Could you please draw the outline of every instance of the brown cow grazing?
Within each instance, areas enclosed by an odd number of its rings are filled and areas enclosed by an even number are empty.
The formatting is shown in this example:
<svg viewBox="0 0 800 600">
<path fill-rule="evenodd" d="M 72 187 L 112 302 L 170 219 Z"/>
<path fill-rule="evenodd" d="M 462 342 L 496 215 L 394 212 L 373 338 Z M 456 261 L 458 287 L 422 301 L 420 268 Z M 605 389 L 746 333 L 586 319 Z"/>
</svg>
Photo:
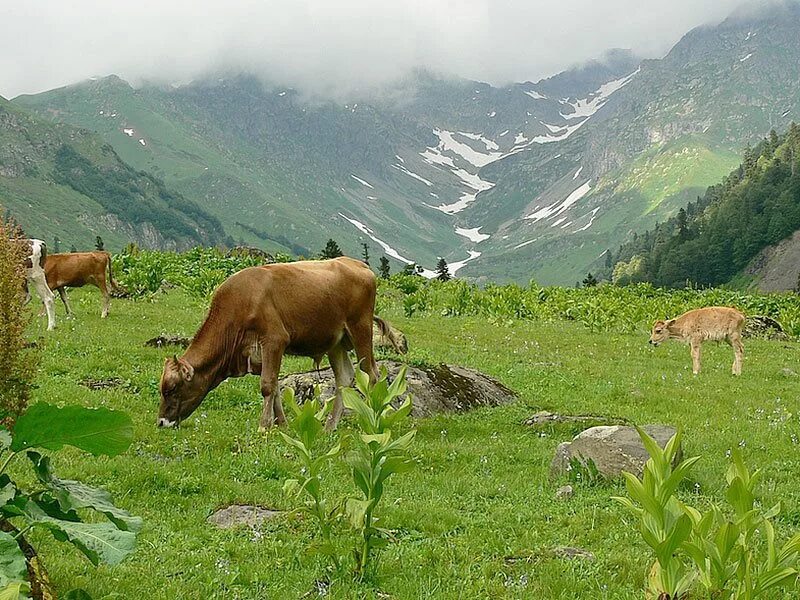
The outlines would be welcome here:
<svg viewBox="0 0 800 600">
<path fill-rule="evenodd" d="M 734 375 L 741 375 L 743 354 L 742 331 L 745 321 L 745 316 L 738 310 L 728 307 L 707 307 L 689 311 L 674 319 L 656 321 L 653 327 L 649 343 L 656 346 L 669 339 L 678 339 L 690 344 L 693 367 L 693 372 L 696 376 L 700 371 L 701 342 L 708 340 L 720 341 L 725 340 L 731 345 L 734 351 L 734 360 L 732 371 Z"/>
<path fill-rule="evenodd" d="M 52 290 L 58 291 L 68 315 L 72 313 L 65 290 L 66 287 L 81 287 L 88 284 L 98 287 L 102 295 L 102 307 L 101 318 L 108 317 L 110 297 L 106 282 L 107 275 L 110 284 L 114 290 L 119 289 L 113 278 L 110 253 L 103 251 L 89 252 L 52 254 L 48 255 L 45 264 L 45 272 L 48 286 Z"/>
<path fill-rule="evenodd" d="M 337 391 L 326 425 L 329 430 L 335 428 L 343 412 L 341 388 L 351 385 L 355 372 L 347 351 L 355 349 L 359 363 L 374 383 L 377 377 L 377 366 L 373 357 L 372 330 L 376 288 L 376 277 L 363 262 L 345 257 L 329 260 L 274 264 L 244 269 L 229 277 L 214 293 L 208 315 L 183 356 L 166 359 L 160 383 L 161 398 L 158 427 L 175 426 L 197 408 L 209 392 L 229 377 L 260 373 L 263 407 L 259 423 L 261 431 L 286 421 L 278 389 L 278 375 L 283 354 L 312 357 L 317 363 L 327 354 L 334 373 Z"/>
</svg>

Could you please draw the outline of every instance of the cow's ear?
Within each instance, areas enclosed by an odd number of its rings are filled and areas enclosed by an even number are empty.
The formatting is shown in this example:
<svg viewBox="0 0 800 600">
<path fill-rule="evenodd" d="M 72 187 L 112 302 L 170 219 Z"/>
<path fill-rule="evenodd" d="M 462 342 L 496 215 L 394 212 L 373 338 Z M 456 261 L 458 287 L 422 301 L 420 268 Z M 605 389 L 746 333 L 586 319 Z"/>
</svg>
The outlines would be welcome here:
<svg viewBox="0 0 800 600">
<path fill-rule="evenodd" d="M 670 327 L 675 321 L 675 319 L 668 319 L 665 323 L 666 327 Z"/>
<path fill-rule="evenodd" d="M 184 380 L 188 382 L 192 380 L 194 373 L 194 368 L 187 361 L 180 359 L 176 359 L 180 373 Z"/>
</svg>

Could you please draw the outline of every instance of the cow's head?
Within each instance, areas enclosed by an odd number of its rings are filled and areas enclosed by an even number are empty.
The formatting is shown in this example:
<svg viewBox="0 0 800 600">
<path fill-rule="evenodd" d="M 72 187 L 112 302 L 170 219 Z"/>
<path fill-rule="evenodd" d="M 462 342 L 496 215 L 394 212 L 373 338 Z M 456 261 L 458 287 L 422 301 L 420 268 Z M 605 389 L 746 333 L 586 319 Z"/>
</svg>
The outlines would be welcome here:
<svg viewBox="0 0 800 600">
<path fill-rule="evenodd" d="M 670 336 L 669 327 L 674 320 L 659 320 L 654 323 L 651 333 L 649 343 L 655 346 L 657 346 L 664 341 L 668 340 Z"/>
<path fill-rule="evenodd" d="M 174 357 L 166 359 L 160 383 L 160 389 L 161 401 L 157 423 L 158 427 L 175 427 L 181 421 L 188 417 L 197 408 L 204 398 L 207 391 L 194 375 L 194 368 L 185 359 Z"/>
</svg>

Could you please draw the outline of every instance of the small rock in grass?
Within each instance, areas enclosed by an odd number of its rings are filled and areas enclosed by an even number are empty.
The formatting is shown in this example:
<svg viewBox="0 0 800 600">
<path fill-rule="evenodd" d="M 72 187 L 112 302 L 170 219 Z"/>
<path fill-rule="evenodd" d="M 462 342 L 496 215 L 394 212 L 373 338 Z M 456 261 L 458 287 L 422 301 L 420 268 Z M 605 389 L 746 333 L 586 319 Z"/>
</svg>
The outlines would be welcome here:
<svg viewBox="0 0 800 600">
<path fill-rule="evenodd" d="M 241 525 L 252 528 L 256 528 L 266 521 L 275 517 L 281 514 L 281 512 L 257 506 L 247 505 L 230 505 L 216 511 L 208 517 L 207 521 L 223 529 L 235 527 Z"/>
<path fill-rule="evenodd" d="M 574 488 L 570 485 L 564 485 L 557 490 L 555 496 L 556 500 L 566 500 L 570 498 L 574 495 Z"/>
<path fill-rule="evenodd" d="M 799 375 L 794 370 L 787 368 L 783 368 L 781 372 L 786 377 L 796 377 Z"/>
<path fill-rule="evenodd" d="M 569 560 L 574 560 L 578 559 L 582 560 L 591 561 L 595 561 L 595 555 L 591 552 L 581 548 L 564 546 L 560 546 L 552 549 L 553 554 L 557 557 Z"/>
</svg>

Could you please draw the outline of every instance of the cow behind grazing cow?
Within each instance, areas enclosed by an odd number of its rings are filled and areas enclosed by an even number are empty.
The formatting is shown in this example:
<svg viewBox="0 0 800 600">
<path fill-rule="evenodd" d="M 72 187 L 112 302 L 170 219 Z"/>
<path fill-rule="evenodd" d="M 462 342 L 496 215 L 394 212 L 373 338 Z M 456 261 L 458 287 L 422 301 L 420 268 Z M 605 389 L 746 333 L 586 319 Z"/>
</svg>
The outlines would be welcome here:
<svg viewBox="0 0 800 600">
<path fill-rule="evenodd" d="M 669 339 L 677 339 L 689 343 L 691 352 L 694 375 L 700 373 L 701 343 L 707 340 L 721 341 L 726 340 L 732 347 L 734 351 L 734 361 L 731 372 L 735 375 L 741 374 L 743 356 L 742 331 L 745 321 L 745 316 L 738 310 L 728 307 L 707 307 L 689 311 L 674 319 L 656 321 L 653 327 L 649 343 L 656 346 Z"/>
<path fill-rule="evenodd" d="M 351 385 L 355 372 L 347 351 L 355 349 L 360 368 L 368 373 L 372 383 L 377 379 L 377 367 L 373 355 L 373 326 L 376 285 L 375 275 L 362 261 L 341 257 L 330 260 L 272 264 L 244 269 L 229 277 L 214 293 L 207 316 L 183 356 L 166 359 L 160 383 L 161 401 L 157 423 L 159 427 L 175 426 L 197 408 L 209 392 L 229 377 L 260 374 L 263 406 L 259 424 L 261 430 L 286 422 L 278 389 L 278 375 L 283 354 L 311 357 L 318 362 L 327 354 L 334 373 L 337 390 L 326 427 L 330 430 L 335 428 L 343 412 L 341 388 Z"/>
<path fill-rule="evenodd" d="M 29 239 L 24 241 L 30 249 L 25 262 L 26 273 L 25 290 L 26 294 L 25 305 L 31 301 L 30 286 L 32 285 L 44 304 L 47 313 L 48 323 L 47 330 L 53 330 L 56 324 L 54 302 L 54 294 L 48 286 L 45 273 L 45 266 L 48 255 L 46 245 L 44 241 L 36 239 Z"/>
<path fill-rule="evenodd" d="M 54 254 L 48 255 L 44 267 L 48 286 L 52 290 L 57 290 L 65 307 L 67 314 L 72 314 L 65 289 L 67 287 L 81 287 L 88 284 L 98 287 L 102 296 L 102 305 L 101 318 L 108 317 L 110 297 L 106 282 L 106 277 L 115 291 L 118 287 L 113 278 L 110 253 L 103 251 Z"/>
</svg>

